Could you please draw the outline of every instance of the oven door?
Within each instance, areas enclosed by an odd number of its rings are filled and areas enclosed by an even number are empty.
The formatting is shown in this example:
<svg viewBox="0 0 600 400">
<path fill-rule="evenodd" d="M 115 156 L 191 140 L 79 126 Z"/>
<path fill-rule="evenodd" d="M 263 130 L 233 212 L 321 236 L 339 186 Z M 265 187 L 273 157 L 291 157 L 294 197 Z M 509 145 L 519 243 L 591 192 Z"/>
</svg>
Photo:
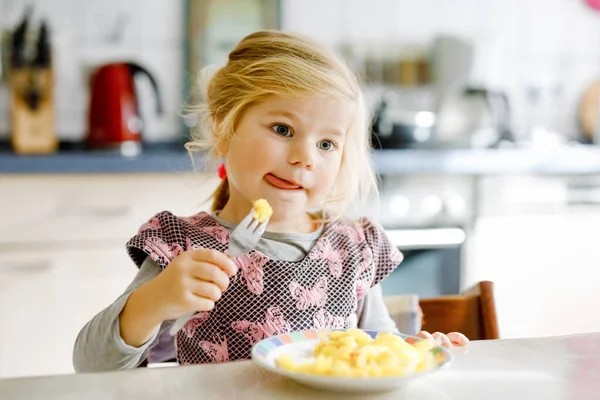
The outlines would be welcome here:
<svg viewBox="0 0 600 400">
<path fill-rule="evenodd" d="M 386 229 L 387 234 L 391 241 L 404 254 L 404 260 L 391 275 L 382 281 L 381 285 L 384 296 L 400 294 L 416 294 L 421 298 L 432 297 L 459 293 L 460 289 L 463 246 L 466 239 L 465 230 L 461 227 L 446 227 L 444 228 L 401 229 Z"/>
</svg>

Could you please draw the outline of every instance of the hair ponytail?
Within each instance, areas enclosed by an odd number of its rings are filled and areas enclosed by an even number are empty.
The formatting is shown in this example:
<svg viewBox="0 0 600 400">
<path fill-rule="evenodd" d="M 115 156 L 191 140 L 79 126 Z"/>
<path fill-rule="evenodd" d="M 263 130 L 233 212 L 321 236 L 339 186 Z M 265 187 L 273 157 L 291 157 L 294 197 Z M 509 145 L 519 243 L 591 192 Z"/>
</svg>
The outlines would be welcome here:
<svg viewBox="0 0 600 400">
<path fill-rule="evenodd" d="M 216 190 L 214 192 L 212 196 L 213 201 L 212 206 L 212 211 L 222 210 L 228 201 L 229 199 L 229 187 L 227 178 L 224 178 L 220 183 Z"/>
</svg>

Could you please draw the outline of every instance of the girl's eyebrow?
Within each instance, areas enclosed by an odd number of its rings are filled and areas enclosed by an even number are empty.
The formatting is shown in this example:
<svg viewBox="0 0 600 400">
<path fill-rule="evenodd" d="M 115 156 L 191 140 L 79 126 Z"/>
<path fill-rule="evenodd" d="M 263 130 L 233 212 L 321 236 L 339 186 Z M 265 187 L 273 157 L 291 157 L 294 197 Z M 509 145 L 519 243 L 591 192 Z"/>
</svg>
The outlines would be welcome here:
<svg viewBox="0 0 600 400">
<path fill-rule="evenodd" d="M 283 116 L 293 120 L 297 121 L 301 120 L 292 112 L 286 111 L 275 110 L 273 111 L 269 111 L 267 114 L 267 115 L 272 116 Z"/>
<path fill-rule="evenodd" d="M 332 129 L 328 129 L 327 132 L 332 135 L 337 137 L 342 138 L 346 136 L 345 133 L 342 132 L 337 129 L 333 128 Z"/>
</svg>

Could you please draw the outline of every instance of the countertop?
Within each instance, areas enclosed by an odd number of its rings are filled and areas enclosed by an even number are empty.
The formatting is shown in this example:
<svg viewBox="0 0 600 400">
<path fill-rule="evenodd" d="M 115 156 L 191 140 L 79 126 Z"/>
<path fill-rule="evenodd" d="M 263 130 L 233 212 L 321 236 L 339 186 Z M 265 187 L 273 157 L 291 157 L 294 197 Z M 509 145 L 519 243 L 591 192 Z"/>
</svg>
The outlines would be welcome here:
<svg viewBox="0 0 600 400">
<path fill-rule="evenodd" d="M 249 361 L 207 365 L 159 368 L 144 368 L 128 371 L 0 380 L 0 399 L 18 399 L 62 400 L 67 399 L 144 399 L 196 399 L 209 400 L 258 399 L 262 400 L 309 399 L 412 399 L 424 400 L 443 399 L 477 400 L 512 399 L 596 399 L 600 390 L 600 333 L 570 336 L 471 342 L 466 350 L 458 350 L 453 364 L 448 368 L 413 381 L 404 391 L 350 396 L 312 390 L 260 369 Z"/>
<path fill-rule="evenodd" d="M 381 150 L 375 151 L 373 160 L 378 173 L 385 175 L 414 174 L 452 174 L 475 175 L 528 174 L 600 174 L 600 147 L 583 145 L 576 147 L 563 147 L 545 150 L 513 149 L 489 149 L 481 150 L 463 149 L 431 150 L 427 149 Z M 154 145 L 135 157 L 125 157 L 113 152 L 92 152 L 80 150 L 63 151 L 54 155 L 34 156 L 22 156 L 0 150 L 0 174 L 87 173 L 173 173 L 204 169 L 204 158 L 201 154 L 194 156 L 194 165 L 182 144 Z"/>
<path fill-rule="evenodd" d="M 0 173 L 21 174 L 46 174 L 111 173 L 173 173 L 190 171 L 194 168 L 191 157 L 184 148 L 183 144 L 175 143 L 162 143 L 144 148 L 139 155 L 131 157 L 124 156 L 116 151 L 87 151 L 80 148 L 67 146 L 67 148 L 51 155 L 18 155 L 10 152 L 5 148 L 0 151 Z M 193 160 L 199 170 L 203 169 L 203 157 L 196 155 Z"/>
</svg>

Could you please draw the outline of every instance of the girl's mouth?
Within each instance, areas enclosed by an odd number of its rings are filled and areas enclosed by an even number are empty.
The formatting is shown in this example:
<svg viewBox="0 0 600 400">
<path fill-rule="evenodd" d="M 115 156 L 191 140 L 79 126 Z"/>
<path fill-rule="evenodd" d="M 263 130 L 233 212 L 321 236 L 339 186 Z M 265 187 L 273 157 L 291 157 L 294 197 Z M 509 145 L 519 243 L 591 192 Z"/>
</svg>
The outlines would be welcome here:
<svg viewBox="0 0 600 400">
<path fill-rule="evenodd" d="M 279 189 L 286 190 L 298 190 L 303 189 L 303 187 L 292 182 L 285 180 L 274 175 L 270 173 L 265 175 L 264 179 L 271 185 Z"/>
</svg>

